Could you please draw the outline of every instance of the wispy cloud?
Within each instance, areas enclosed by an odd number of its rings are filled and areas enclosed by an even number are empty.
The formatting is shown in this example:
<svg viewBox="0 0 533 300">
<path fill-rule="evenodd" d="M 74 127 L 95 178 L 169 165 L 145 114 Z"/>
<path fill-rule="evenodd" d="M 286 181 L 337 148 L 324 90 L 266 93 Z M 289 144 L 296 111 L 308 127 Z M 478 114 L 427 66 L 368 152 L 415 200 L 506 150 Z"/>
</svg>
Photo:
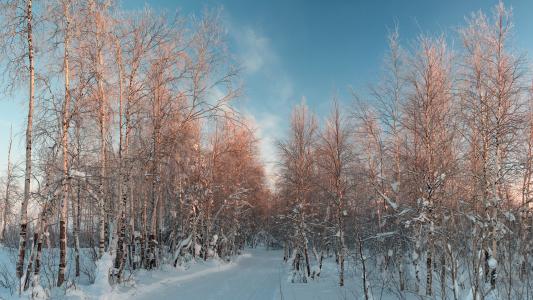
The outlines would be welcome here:
<svg viewBox="0 0 533 300">
<path fill-rule="evenodd" d="M 265 70 L 265 65 L 273 62 L 277 60 L 277 58 L 271 48 L 269 39 L 260 35 L 250 27 L 247 27 L 240 31 L 236 40 L 241 51 L 241 59 L 244 69 L 247 74 L 251 74 Z"/>
<path fill-rule="evenodd" d="M 249 26 L 245 26 L 241 28 L 235 25 L 230 26 L 230 35 L 235 42 L 237 47 L 237 59 L 243 68 L 243 74 L 246 80 L 255 81 L 264 79 L 269 80 L 260 82 L 267 87 L 268 92 L 261 96 L 267 99 L 273 104 L 283 104 L 293 97 L 293 88 L 292 81 L 284 67 L 283 63 L 273 45 L 271 40 L 256 30 Z M 266 99 L 256 99 L 262 101 Z"/>
<path fill-rule="evenodd" d="M 259 149 L 269 183 L 273 185 L 277 172 L 278 152 L 276 146 L 276 141 L 283 136 L 283 127 L 285 123 L 284 116 L 288 114 L 288 104 L 293 99 L 294 95 L 292 80 L 283 65 L 282 61 L 270 39 L 255 29 L 249 26 L 229 26 L 230 36 L 235 43 L 237 52 L 237 59 L 243 68 L 243 74 L 245 85 L 245 91 L 253 90 L 253 94 L 246 94 L 246 104 L 242 111 L 251 122 L 259 139 Z"/>
<path fill-rule="evenodd" d="M 250 124 L 255 131 L 256 136 L 259 140 L 259 149 L 262 161 L 265 167 L 265 172 L 267 176 L 268 183 L 273 187 L 275 180 L 277 174 L 276 170 L 278 158 L 278 154 L 276 146 L 276 142 L 279 137 L 281 130 L 280 125 L 280 117 L 274 114 L 266 112 L 253 114 L 246 112 L 245 115 Z"/>
</svg>

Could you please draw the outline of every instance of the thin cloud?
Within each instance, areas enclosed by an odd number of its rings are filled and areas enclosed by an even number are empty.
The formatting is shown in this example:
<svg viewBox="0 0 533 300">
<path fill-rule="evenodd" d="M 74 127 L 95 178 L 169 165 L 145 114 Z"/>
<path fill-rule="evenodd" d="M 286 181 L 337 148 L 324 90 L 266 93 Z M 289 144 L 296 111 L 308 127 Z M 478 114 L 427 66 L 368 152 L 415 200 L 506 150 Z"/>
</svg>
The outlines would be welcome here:
<svg viewBox="0 0 533 300">
<path fill-rule="evenodd" d="M 251 74 L 258 72 L 264 69 L 266 65 L 275 62 L 277 59 L 273 51 L 270 46 L 270 41 L 265 37 L 260 35 L 251 28 L 247 27 L 239 33 L 237 41 L 241 50 L 242 48 L 241 60 L 246 73 Z"/>
<path fill-rule="evenodd" d="M 279 137 L 282 130 L 279 126 L 280 122 L 280 117 L 274 114 L 265 112 L 266 113 L 254 114 L 245 111 L 245 116 L 251 126 L 255 131 L 256 136 L 259 140 L 259 149 L 262 161 L 265 167 L 265 172 L 267 176 L 268 184 L 273 187 L 275 178 L 277 173 L 276 167 L 277 157 L 276 141 Z"/>
<path fill-rule="evenodd" d="M 273 186 L 277 172 L 276 167 L 278 152 L 276 148 L 276 142 L 283 134 L 282 126 L 284 122 L 282 113 L 286 112 L 288 103 L 294 98 L 294 93 L 292 81 L 286 71 L 278 54 L 272 44 L 271 40 L 250 26 L 240 27 L 229 25 L 229 33 L 237 48 L 237 59 L 243 68 L 243 78 L 250 86 L 257 82 L 266 87 L 259 94 L 247 95 L 246 107 L 242 110 L 246 118 L 252 123 L 259 141 L 259 149 L 269 184 Z"/>
</svg>

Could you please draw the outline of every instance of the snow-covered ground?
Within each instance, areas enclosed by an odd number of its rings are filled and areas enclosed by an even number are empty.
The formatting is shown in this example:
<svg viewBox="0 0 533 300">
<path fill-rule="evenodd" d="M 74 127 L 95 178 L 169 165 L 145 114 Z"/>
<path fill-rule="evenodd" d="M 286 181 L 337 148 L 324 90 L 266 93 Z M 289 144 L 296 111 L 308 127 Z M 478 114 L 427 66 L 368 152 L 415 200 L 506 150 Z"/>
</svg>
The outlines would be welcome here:
<svg viewBox="0 0 533 300">
<path fill-rule="evenodd" d="M 260 250 L 251 250 L 236 259 L 233 263 L 226 263 L 214 261 L 195 263 L 187 270 L 168 269 L 154 272 L 144 272 L 136 276 L 137 284 L 133 287 L 114 294 L 112 299 L 219 299 L 274 299 L 283 276 L 282 271 L 281 257 L 279 252 Z"/>
<path fill-rule="evenodd" d="M 69 291 L 66 299 L 115 299 L 122 300 L 145 299 L 149 300 L 164 299 L 207 299 L 226 300 L 255 299 L 259 300 L 286 299 L 362 299 L 355 278 L 351 275 L 346 287 L 339 287 L 337 281 L 337 269 L 333 261 L 326 262 L 321 277 L 306 283 L 292 283 L 288 280 L 290 264 L 283 264 L 283 252 L 260 249 L 250 249 L 230 263 L 226 263 L 218 261 L 198 262 L 194 263 L 187 269 L 176 269 L 168 266 L 156 271 L 141 271 L 135 274 L 134 282 L 116 287 L 111 293 L 101 294 L 95 293 L 94 288 L 89 289 L 82 287 L 76 291 Z"/>
<path fill-rule="evenodd" d="M 309 278 L 307 283 L 291 283 L 291 264 L 282 262 L 283 252 L 278 250 L 267 250 L 263 248 L 248 249 L 229 263 L 216 259 L 205 261 L 200 260 L 175 268 L 168 264 L 163 264 L 161 268 L 156 270 L 139 270 L 132 274 L 128 272 L 126 281 L 111 288 L 107 280 L 106 259 L 101 259 L 99 263 L 102 267 L 92 271 L 93 280 L 81 276 L 75 284 L 70 283 L 67 290 L 56 288 L 47 294 L 52 299 L 90 300 L 94 299 L 103 300 L 113 299 L 124 300 L 145 299 L 149 300 L 166 299 L 184 299 L 193 300 L 197 299 L 234 300 L 246 299 L 271 300 L 289 300 L 298 299 L 307 300 L 364 299 L 361 270 L 352 256 L 348 257 L 346 266 L 345 287 L 338 286 L 338 268 L 333 256 L 325 258 L 321 274 L 314 279 Z M 398 286 L 391 270 L 373 266 L 369 267 L 367 275 L 370 279 L 370 299 L 390 300 L 395 299 L 421 299 L 414 292 L 405 291 L 401 294 L 393 288 Z M 16 292 L 3 286 L 6 274 L 11 274 L 9 282 L 15 280 L 14 270 L 15 252 L 0 246 L 0 299 L 20 299 Z M 45 268 L 41 282 L 47 284 L 46 278 L 51 278 L 49 284 L 53 285 L 54 273 Z M 459 299 L 470 299 L 469 290 L 466 286 L 458 295 Z M 84 259 L 85 270 L 91 269 L 89 259 Z M 436 295 L 440 295 L 439 285 L 435 284 Z M 29 298 L 30 290 L 20 298 Z M 504 299 L 494 295 L 489 299 Z M 452 295 L 450 290 L 448 297 Z M 87 255 L 91 252 L 85 251 Z"/>
</svg>

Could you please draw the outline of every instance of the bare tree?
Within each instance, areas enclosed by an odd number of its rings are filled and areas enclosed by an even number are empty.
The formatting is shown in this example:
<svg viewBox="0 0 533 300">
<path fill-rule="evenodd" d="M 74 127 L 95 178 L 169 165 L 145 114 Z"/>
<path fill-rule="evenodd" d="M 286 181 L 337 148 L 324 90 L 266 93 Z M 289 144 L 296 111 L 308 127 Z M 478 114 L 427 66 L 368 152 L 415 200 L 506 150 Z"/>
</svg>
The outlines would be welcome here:
<svg viewBox="0 0 533 300">
<path fill-rule="evenodd" d="M 291 243 L 294 245 L 293 263 L 293 281 L 307 282 L 307 279 L 310 275 L 310 265 L 308 245 L 308 231 L 307 216 L 309 209 L 313 185 L 312 184 L 314 174 L 317 125 L 314 116 L 309 113 L 306 106 L 303 104 L 295 108 L 292 115 L 291 122 L 291 132 L 288 141 L 278 143 L 281 152 L 283 171 L 283 180 L 284 188 L 289 206 L 289 211 L 286 217 L 291 221 L 293 228 Z"/>
<path fill-rule="evenodd" d="M 478 188 L 472 196 L 475 202 L 474 215 L 480 215 L 478 227 L 484 237 L 476 247 L 480 247 L 484 252 L 484 267 L 486 274 L 490 273 L 491 288 L 495 289 L 497 277 L 498 244 L 503 234 L 499 217 L 511 179 L 511 173 L 517 164 L 512 154 L 516 145 L 516 135 L 521 123 L 521 94 L 524 90 L 521 81 L 523 74 L 523 59 L 508 50 L 508 41 L 512 24 L 510 20 L 510 12 L 501 3 L 496 6 L 493 20 L 489 21 L 482 13 L 472 16 L 467 27 L 461 32 L 465 51 L 465 66 L 462 78 L 464 83 L 463 96 L 465 117 L 472 163 L 471 175 L 476 179 Z M 479 274 L 474 274 L 474 294 L 481 293 L 479 279 Z"/>
<path fill-rule="evenodd" d="M 436 229 L 443 225 L 444 208 L 447 200 L 446 187 L 447 181 L 452 177 L 455 163 L 452 147 L 454 142 L 453 121 L 451 113 L 452 102 L 451 58 L 443 38 L 434 41 L 421 37 L 419 49 L 410 62 L 412 68 L 409 75 L 409 98 L 407 99 L 404 125 L 409 132 L 413 143 L 410 171 L 412 178 L 414 196 L 419 199 L 418 204 L 419 215 L 416 220 L 428 235 L 422 241 L 419 235 L 417 242 L 424 246 L 426 261 L 426 295 L 430 297 L 433 293 L 433 269 L 435 248 L 438 238 Z"/>
<path fill-rule="evenodd" d="M 337 248 L 339 268 L 339 285 L 344 287 L 344 280 L 345 260 L 347 253 L 347 247 L 345 239 L 345 222 L 344 220 L 347 216 L 347 207 L 345 198 L 349 188 L 347 174 L 353 160 L 348 128 L 346 121 L 340 111 L 340 106 L 335 100 L 332 105 L 332 112 L 321 134 L 321 138 L 318 150 L 319 158 L 319 163 L 325 174 L 324 180 L 328 182 L 327 188 L 328 198 L 332 199 L 332 203 L 335 210 L 335 236 L 337 240 Z"/>
<path fill-rule="evenodd" d="M 67 255 L 67 229 L 68 213 L 70 186 L 69 164 L 69 148 L 68 135 L 70 123 L 70 104 L 71 100 L 69 64 L 70 38 L 70 17 L 71 3 L 67 0 L 62 3 L 64 23 L 64 80 L 65 94 L 62 111 L 62 142 L 61 140 L 63 160 L 62 170 L 63 174 L 62 185 L 62 196 L 60 214 L 60 256 L 57 286 L 61 286 L 65 280 L 65 274 Z"/>
<path fill-rule="evenodd" d="M 17 277 L 21 280 L 23 274 L 28 226 L 28 216 L 27 212 L 28 206 L 31 196 L 32 160 L 33 122 L 35 91 L 34 50 L 33 39 L 33 4 L 32 0 L 22 1 L 2 1 L 3 20 L 4 20 L 2 36 L 4 45 L 3 49 L 8 58 L 8 72 L 16 80 L 21 77 L 20 66 L 27 66 L 26 74 L 29 89 L 28 108 L 28 115 L 26 127 L 26 140 L 24 194 L 20 212 L 20 227 L 19 252 L 16 270 L 17 270 Z M 11 86 L 18 84 L 14 80 Z M 20 288 L 22 288 L 22 282 L 20 282 Z"/>
<path fill-rule="evenodd" d="M 8 150 L 7 167 L 5 187 L 5 195 L 2 214 L 2 220 L 0 232 L 0 238 L 3 242 L 5 239 L 6 228 L 8 221 L 8 217 L 10 213 L 11 205 L 11 196 L 12 190 L 11 190 L 13 183 L 14 178 L 13 177 L 13 165 L 11 156 L 12 150 L 12 126 L 10 132 L 10 137 L 8 145 Z"/>
</svg>

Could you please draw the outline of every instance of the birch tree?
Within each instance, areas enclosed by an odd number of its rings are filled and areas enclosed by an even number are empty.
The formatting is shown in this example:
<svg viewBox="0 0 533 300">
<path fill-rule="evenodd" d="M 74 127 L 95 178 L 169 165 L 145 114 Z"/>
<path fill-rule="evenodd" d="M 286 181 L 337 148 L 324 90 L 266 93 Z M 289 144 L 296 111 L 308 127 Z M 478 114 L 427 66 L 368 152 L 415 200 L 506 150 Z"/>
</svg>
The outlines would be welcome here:
<svg viewBox="0 0 533 300">
<path fill-rule="evenodd" d="M 279 143 L 279 148 L 281 152 L 283 171 L 284 188 L 289 206 L 290 211 L 286 217 L 292 222 L 292 235 L 293 237 L 291 242 L 294 246 L 294 251 L 292 264 L 294 272 L 292 282 L 307 282 L 307 279 L 310 275 L 310 265 L 309 254 L 307 214 L 309 210 L 314 172 L 315 162 L 315 152 L 317 128 L 316 120 L 313 115 L 309 113 L 306 106 L 303 104 L 294 109 L 291 119 L 290 135 L 288 140 Z"/>
<path fill-rule="evenodd" d="M 2 213 L 2 221 L 0 231 L 0 238 L 3 242 L 5 239 L 6 228 L 8 224 L 8 217 L 10 214 L 12 199 L 11 201 L 12 188 L 14 179 L 12 157 L 12 144 L 13 140 L 12 135 L 12 126 L 10 129 L 10 138 L 8 144 L 8 148 L 7 167 L 5 181 L 5 194 Z"/>
<path fill-rule="evenodd" d="M 347 253 L 347 247 L 345 239 L 345 219 L 347 215 L 346 195 L 348 191 L 349 186 L 347 174 L 353 159 L 351 151 L 352 147 L 349 138 L 349 133 L 346 120 L 340 112 L 340 108 L 338 103 L 334 101 L 332 105 L 332 111 L 321 134 L 318 152 L 320 158 L 319 163 L 326 175 L 324 179 L 328 182 L 327 188 L 328 198 L 332 198 L 332 203 L 335 210 L 335 236 L 337 240 L 337 248 L 339 268 L 339 285 L 344 287 L 344 280 L 345 260 Z"/>
<path fill-rule="evenodd" d="M 419 215 L 416 219 L 427 234 L 426 238 L 422 241 L 418 240 L 424 246 L 426 259 L 426 295 L 430 297 L 433 293 L 433 269 L 435 248 L 438 240 L 437 231 L 443 224 L 444 208 L 446 201 L 446 185 L 453 172 L 455 159 L 452 148 L 454 140 L 453 129 L 453 120 L 450 113 L 453 104 L 452 99 L 451 58 L 443 39 L 433 40 L 426 38 L 421 38 L 419 48 L 411 61 L 411 69 L 409 77 L 409 86 L 410 90 L 406 105 L 406 118 L 405 125 L 411 136 L 414 156 L 410 170 L 413 182 L 417 186 L 416 193 L 418 204 Z"/>
<path fill-rule="evenodd" d="M 64 23 L 64 61 L 64 83 L 65 93 L 62 110 L 62 136 L 61 140 L 63 160 L 62 169 L 63 174 L 62 185 L 62 196 L 60 214 L 60 256 L 57 286 L 61 286 L 65 280 L 65 274 L 67 255 L 67 227 L 70 186 L 69 163 L 69 148 L 68 135 L 70 123 L 70 104 L 71 100 L 69 64 L 70 38 L 70 12 L 71 8 L 70 1 L 66 1 L 62 3 Z"/>
<path fill-rule="evenodd" d="M 510 19 L 511 13 L 501 3 L 496 6 L 492 20 L 480 13 L 472 16 L 468 21 L 468 25 L 462 32 L 463 43 L 465 50 L 465 67 L 462 79 L 464 83 L 463 96 L 465 107 L 465 118 L 468 128 L 470 149 L 473 161 L 471 174 L 477 181 L 477 193 L 473 196 L 476 203 L 475 214 L 481 214 L 481 224 L 476 224 L 481 231 L 482 239 L 479 245 L 484 253 L 484 268 L 489 275 L 492 289 L 496 287 L 498 263 L 498 244 L 504 232 L 500 218 L 503 203 L 506 197 L 505 192 L 510 183 L 512 170 L 517 163 L 513 158 L 512 153 L 516 145 L 516 135 L 521 123 L 521 97 L 524 89 L 521 80 L 523 76 L 523 59 L 509 49 L 509 37 L 512 24 Z M 474 278 L 478 278 L 479 274 L 474 274 Z M 475 283 L 475 287 L 480 285 Z"/>
<path fill-rule="evenodd" d="M 31 195 L 32 161 L 33 122 L 35 91 L 35 79 L 33 33 L 33 0 L 21 1 L 15 0 L 13 1 L 3 1 L 1 8 L 3 12 L 2 17 L 3 23 L 2 36 L 4 45 L 2 49 L 8 61 L 7 68 L 7 74 L 13 78 L 12 86 L 17 85 L 16 80 L 23 78 L 28 85 L 28 104 L 26 130 L 25 136 L 26 140 L 24 182 L 24 189 L 23 200 L 21 204 L 19 225 L 20 229 L 18 259 L 16 268 L 17 276 L 21 281 L 23 274 L 28 226 L 28 217 L 27 210 Z M 26 70 L 22 73 L 19 67 L 24 66 Z"/>
</svg>

